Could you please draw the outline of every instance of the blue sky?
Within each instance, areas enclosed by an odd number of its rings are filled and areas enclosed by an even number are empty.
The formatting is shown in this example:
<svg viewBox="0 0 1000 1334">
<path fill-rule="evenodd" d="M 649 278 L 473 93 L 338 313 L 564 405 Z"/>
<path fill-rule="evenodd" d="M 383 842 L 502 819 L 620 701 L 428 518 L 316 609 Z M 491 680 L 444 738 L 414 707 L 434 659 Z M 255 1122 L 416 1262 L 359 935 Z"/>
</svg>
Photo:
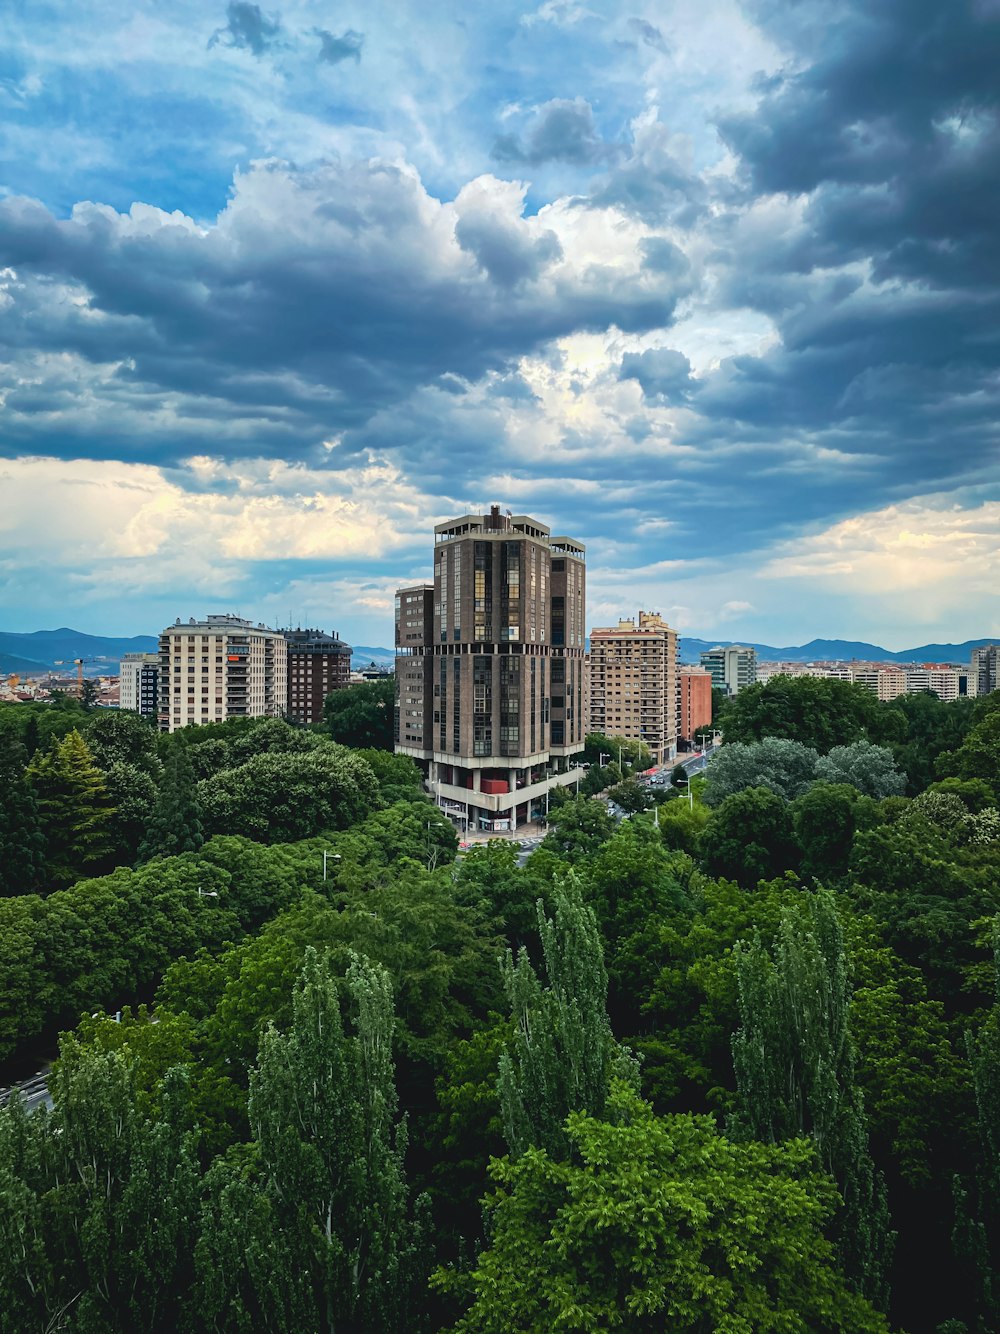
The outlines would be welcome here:
<svg viewBox="0 0 1000 1334">
<path fill-rule="evenodd" d="M 591 625 L 651 607 L 691 634 L 797 644 L 817 635 L 872 639 L 891 648 L 1000 632 L 1000 225 L 1000 9 L 994 0 L 777 0 L 634 3 L 356 4 L 7 0 L 0 46 L 0 624 L 16 631 L 68 624 L 97 633 L 153 632 L 176 617 L 233 609 L 262 620 L 332 626 L 356 643 L 390 643 L 393 587 L 429 574 L 432 523 L 494 502 L 587 542 Z"/>
</svg>

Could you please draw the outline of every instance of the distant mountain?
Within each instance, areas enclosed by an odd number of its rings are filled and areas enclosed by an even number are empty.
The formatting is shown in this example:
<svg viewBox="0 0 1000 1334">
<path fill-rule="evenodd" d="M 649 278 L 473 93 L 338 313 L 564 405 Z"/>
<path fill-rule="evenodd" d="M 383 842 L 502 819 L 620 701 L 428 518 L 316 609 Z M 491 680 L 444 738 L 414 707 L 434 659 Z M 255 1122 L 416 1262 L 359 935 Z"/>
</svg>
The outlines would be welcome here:
<svg viewBox="0 0 1000 1334">
<path fill-rule="evenodd" d="M 6 676 L 14 673 L 24 676 L 36 676 L 47 671 L 46 664 L 6 653 L 0 652 L 0 675 Z"/>
<path fill-rule="evenodd" d="M 830 660 L 848 661 L 858 659 L 863 661 L 928 662 L 969 662 L 972 648 L 997 641 L 989 639 L 970 640 L 960 644 L 931 644 L 894 652 L 864 641 L 847 641 L 836 639 L 815 639 L 803 645 L 779 647 L 743 640 L 730 641 L 724 640 L 706 641 L 693 638 L 681 637 L 679 643 L 680 658 L 685 662 L 698 662 L 700 653 L 715 647 L 737 644 L 755 648 L 760 659 L 775 661 L 791 661 L 804 662 Z"/>
<path fill-rule="evenodd" d="M 0 672 L 35 673 L 60 661 L 71 670 L 73 658 L 92 659 L 84 666 L 88 675 L 114 672 L 121 657 L 128 652 L 155 652 L 158 642 L 156 636 L 144 635 L 122 638 L 98 636 L 64 627 L 54 630 L 20 633 L 0 631 Z M 958 644 L 929 644 L 895 652 L 867 642 L 832 639 L 815 639 L 801 646 L 774 646 L 747 640 L 707 640 L 684 636 L 679 638 L 681 662 L 698 663 L 700 653 L 720 645 L 742 644 L 755 648 L 760 659 L 782 661 L 849 660 L 853 659 L 906 662 L 969 662 L 972 648 L 1000 640 L 999 635 L 991 639 L 977 639 Z M 379 666 L 393 665 L 395 658 L 394 648 L 356 645 L 352 648 L 352 665 L 357 670 L 372 662 Z"/>
<path fill-rule="evenodd" d="M 85 664 L 84 670 L 87 675 L 116 673 L 119 660 L 127 652 L 155 652 L 159 641 L 155 636 L 141 635 L 128 638 L 117 638 L 92 635 L 65 627 L 54 630 L 20 633 L 0 631 L 0 653 L 22 654 L 35 662 L 37 672 L 39 664 L 48 668 L 61 661 L 71 672 L 73 658 L 95 659 Z"/>
<path fill-rule="evenodd" d="M 391 648 L 364 646 L 352 646 L 352 668 L 359 671 L 373 661 L 378 666 L 392 666 L 395 661 L 395 650 Z"/>
</svg>

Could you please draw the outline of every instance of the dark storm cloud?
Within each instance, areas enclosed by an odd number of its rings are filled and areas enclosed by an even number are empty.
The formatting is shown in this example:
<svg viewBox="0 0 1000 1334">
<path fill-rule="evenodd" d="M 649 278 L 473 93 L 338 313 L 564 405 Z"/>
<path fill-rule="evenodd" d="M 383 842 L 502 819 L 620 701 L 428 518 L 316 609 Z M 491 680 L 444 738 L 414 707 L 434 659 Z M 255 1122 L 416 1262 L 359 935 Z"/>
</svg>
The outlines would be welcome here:
<svg viewBox="0 0 1000 1334">
<path fill-rule="evenodd" d="M 320 38 L 320 50 L 318 58 L 321 63 L 337 64 L 352 59 L 359 64 L 365 40 L 364 34 L 348 28 L 342 35 L 336 36 L 330 32 L 322 29 L 315 29 L 314 34 Z"/>
<path fill-rule="evenodd" d="M 59 454 L 70 437 L 75 452 L 90 431 L 97 452 L 108 435 L 137 439 L 132 456 L 176 453 L 201 435 L 200 453 L 307 453 L 329 435 L 363 423 L 447 373 L 470 383 L 569 333 L 618 327 L 636 333 L 669 324 L 678 297 L 690 288 L 690 275 L 670 257 L 578 271 L 565 265 L 554 233 L 512 213 L 509 198 L 499 202 L 481 194 L 446 208 L 427 195 L 414 172 L 375 161 L 301 172 L 278 163 L 261 164 L 238 179 L 233 198 L 216 225 L 206 229 L 141 208 L 124 217 L 89 204 L 63 222 L 30 200 L 0 200 L 0 261 L 19 275 L 0 330 L 1 387 L 44 382 L 56 358 L 75 357 L 76 397 L 39 416 L 33 399 L 21 414 L 9 402 L 4 446 Z"/>
<path fill-rule="evenodd" d="M 208 44 L 210 48 L 221 43 L 236 48 L 248 50 L 259 57 L 278 40 L 282 27 L 277 16 L 266 16 L 259 6 L 242 0 L 231 0 L 227 7 L 227 24 L 213 32 Z"/>
<path fill-rule="evenodd" d="M 692 227 L 705 210 L 709 196 L 704 183 L 677 158 L 669 129 L 658 121 L 638 129 L 634 142 L 606 174 L 594 182 L 589 198 L 597 206 L 616 205 L 651 225 L 673 224 L 685 228 Z"/>
<path fill-rule="evenodd" d="M 1000 403 L 1000 169 L 1000 10 L 965 0 L 946 6 L 922 0 L 887 0 L 880 4 L 758 5 L 757 19 L 790 54 L 787 70 L 763 83 L 755 111 L 722 120 L 722 133 L 739 158 L 745 195 L 742 204 L 713 223 L 719 303 L 763 311 L 773 320 L 781 341 L 765 355 L 733 357 L 700 383 L 695 405 L 702 417 L 689 436 L 709 451 L 730 440 L 797 439 L 845 459 L 846 477 L 830 494 L 849 508 L 986 478 L 996 465 Z M 782 485 L 799 503 L 801 480 L 790 472 Z"/>
<path fill-rule="evenodd" d="M 634 379 L 640 384 L 646 397 L 655 398 L 668 402 L 683 402 L 689 397 L 692 386 L 690 363 L 685 355 L 676 350 L 663 348 L 648 350 L 642 353 L 628 353 L 622 357 L 620 376 L 622 380 Z"/>
<path fill-rule="evenodd" d="M 535 166 L 548 162 L 562 162 L 580 166 L 587 166 L 606 161 L 619 151 L 617 146 L 606 143 L 598 132 L 590 104 L 583 98 L 552 100 L 537 108 L 523 136 L 508 134 L 498 137 L 493 146 L 492 155 L 494 160 Z"/>
</svg>

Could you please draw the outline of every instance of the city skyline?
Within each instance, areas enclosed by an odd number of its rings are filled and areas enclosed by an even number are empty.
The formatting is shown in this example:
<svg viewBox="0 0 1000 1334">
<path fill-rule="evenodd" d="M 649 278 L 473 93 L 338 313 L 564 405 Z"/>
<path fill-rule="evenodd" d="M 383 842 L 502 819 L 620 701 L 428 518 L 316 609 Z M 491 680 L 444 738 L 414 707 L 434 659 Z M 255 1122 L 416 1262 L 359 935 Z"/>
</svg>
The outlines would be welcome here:
<svg viewBox="0 0 1000 1334">
<path fill-rule="evenodd" d="M 1000 483 L 995 438 L 1000 270 L 995 234 L 999 24 L 987 6 L 864 3 L 599 5 L 549 0 L 462 13 L 434 4 L 406 23 L 389 4 L 245 3 L 74 6 L 57 1 L 13 12 L 0 77 L 0 607 L 0 628 L 23 632 L 71 623 L 97 634 L 153 633 L 194 609 L 233 610 L 269 624 L 335 625 L 349 643 L 390 644 L 394 588 L 425 576 L 427 531 L 450 516 L 501 504 L 587 544 L 589 630 L 644 606 L 688 636 L 781 644 L 835 636 L 898 648 L 996 635 L 1000 558 Z"/>
</svg>

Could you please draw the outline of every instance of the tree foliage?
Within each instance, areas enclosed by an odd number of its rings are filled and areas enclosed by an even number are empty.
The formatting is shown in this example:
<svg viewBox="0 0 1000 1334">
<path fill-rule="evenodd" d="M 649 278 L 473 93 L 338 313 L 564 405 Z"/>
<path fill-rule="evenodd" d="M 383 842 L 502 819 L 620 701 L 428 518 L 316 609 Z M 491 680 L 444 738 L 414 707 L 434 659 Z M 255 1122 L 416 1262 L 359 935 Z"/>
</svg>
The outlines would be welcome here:
<svg viewBox="0 0 1000 1334">
<path fill-rule="evenodd" d="M 80 732 L 73 729 L 48 752 L 37 751 L 26 771 L 36 796 L 39 820 L 46 843 L 46 877 L 52 887 L 68 884 L 87 869 L 101 863 L 112 850 L 111 827 L 112 809 L 107 787 Z"/>
<path fill-rule="evenodd" d="M 748 744 L 770 738 L 793 740 L 820 753 L 861 740 L 879 741 L 899 736 L 905 732 L 905 722 L 900 715 L 884 708 L 873 693 L 864 686 L 830 678 L 806 676 L 774 676 L 766 682 L 744 688 L 726 704 L 721 721 L 725 741 Z"/>
<path fill-rule="evenodd" d="M 728 744 L 718 750 L 708 764 L 705 800 L 709 806 L 717 806 L 729 796 L 752 787 L 767 788 L 788 801 L 805 792 L 816 778 L 819 757 L 814 750 L 795 741 L 775 738 L 766 739 L 748 744 Z"/>
<path fill-rule="evenodd" d="M 710 1117 L 657 1116 L 620 1082 L 610 1099 L 607 1120 L 581 1111 L 567 1117 L 566 1136 L 569 1152 L 555 1158 L 538 1147 L 492 1166 L 499 1192 L 489 1202 L 491 1246 L 478 1257 L 471 1279 L 472 1306 L 454 1327 L 456 1334 L 547 1334 L 549 1330 L 646 1332 L 715 1330 L 738 1334 L 757 1332 L 888 1334 L 886 1320 L 846 1284 L 824 1230 L 838 1199 L 830 1179 L 817 1170 L 810 1145 L 798 1139 L 773 1148 L 759 1143 L 735 1144 L 720 1135 Z"/>
<path fill-rule="evenodd" d="M 345 746 L 356 748 L 371 748 L 386 751 L 393 750 L 395 687 L 393 675 L 389 675 L 378 680 L 346 686 L 327 695 L 324 704 L 324 722 L 333 740 Z"/>
<path fill-rule="evenodd" d="M 836 1237 L 845 1270 L 852 1282 L 882 1309 L 888 1301 L 887 1275 L 892 1246 L 884 1184 L 871 1159 L 863 1097 L 856 1079 L 857 1052 L 850 1026 L 850 991 L 842 933 L 833 896 L 822 891 L 806 901 L 806 912 L 783 911 L 773 954 L 758 940 L 736 946 L 735 956 L 741 1026 L 731 1042 L 740 1105 L 733 1125 L 743 1137 L 774 1144 L 805 1134 L 813 1141 L 820 1163 L 835 1179 L 844 1200 L 837 1220 Z"/>
</svg>

